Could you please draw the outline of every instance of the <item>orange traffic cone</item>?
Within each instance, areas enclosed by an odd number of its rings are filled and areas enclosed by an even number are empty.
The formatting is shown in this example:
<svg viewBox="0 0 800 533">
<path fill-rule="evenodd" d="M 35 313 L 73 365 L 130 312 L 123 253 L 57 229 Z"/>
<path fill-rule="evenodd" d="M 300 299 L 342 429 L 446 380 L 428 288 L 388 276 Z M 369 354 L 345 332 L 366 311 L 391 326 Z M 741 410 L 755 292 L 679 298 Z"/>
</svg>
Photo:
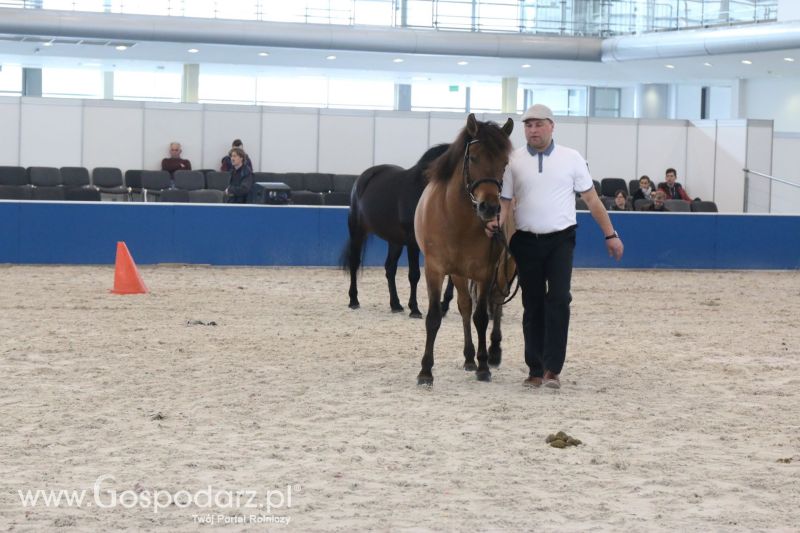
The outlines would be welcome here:
<svg viewBox="0 0 800 533">
<path fill-rule="evenodd" d="M 111 292 L 117 294 L 143 294 L 149 292 L 143 281 L 139 273 L 135 263 L 128 250 L 125 242 L 117 242 L 115 269 L 114 287 Z"/>
</svg>

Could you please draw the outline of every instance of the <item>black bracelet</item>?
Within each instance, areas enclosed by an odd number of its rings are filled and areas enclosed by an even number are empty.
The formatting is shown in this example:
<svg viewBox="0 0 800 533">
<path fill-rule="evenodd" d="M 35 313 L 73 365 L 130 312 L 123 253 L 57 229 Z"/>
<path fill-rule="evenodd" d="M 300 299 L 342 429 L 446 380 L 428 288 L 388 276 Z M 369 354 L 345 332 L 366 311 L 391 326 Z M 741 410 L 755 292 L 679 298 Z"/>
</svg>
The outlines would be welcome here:
<svg viewBox="0 0 800 533">
<path fill-rule="evenodd" d="M 619 238 L 619 236 L 617 232 L 615 230 L 612 235 L 606 236 L 605 235 L 605 240 L 610 240 L 615 238 Z"/>
</svg>

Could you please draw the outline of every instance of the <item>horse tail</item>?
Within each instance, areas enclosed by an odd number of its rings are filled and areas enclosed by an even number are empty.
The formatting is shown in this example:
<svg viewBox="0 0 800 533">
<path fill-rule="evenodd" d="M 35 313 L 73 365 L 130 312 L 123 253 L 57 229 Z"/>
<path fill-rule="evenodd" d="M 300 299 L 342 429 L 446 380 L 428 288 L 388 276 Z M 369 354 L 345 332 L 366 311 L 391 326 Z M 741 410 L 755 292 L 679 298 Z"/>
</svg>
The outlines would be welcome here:
<svg viewBox="0 0 800 533">
<path fill-rule="evenodd" d="M 366 232 L 364 228 L 359 201 L 360 195 L 363 190 L 364 186 L 363 182 L 367 181 L 366 172 L 356 180 L 351 192 L 350 205 L 348 217 L 348 238 L 341 253 L 339 263 L 342 269 L 351 273 L 360 269 L 363 264 L 366 251 Z"/>
</svg>

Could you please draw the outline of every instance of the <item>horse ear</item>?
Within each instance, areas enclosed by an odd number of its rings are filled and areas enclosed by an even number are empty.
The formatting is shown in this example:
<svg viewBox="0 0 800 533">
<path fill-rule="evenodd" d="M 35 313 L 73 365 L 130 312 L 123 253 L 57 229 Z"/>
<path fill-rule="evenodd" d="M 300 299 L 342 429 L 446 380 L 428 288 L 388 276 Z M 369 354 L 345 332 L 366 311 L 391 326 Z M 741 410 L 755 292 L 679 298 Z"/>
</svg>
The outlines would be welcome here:
<svg viewBox="0 0 800 533">
<path fill-rule="evenodd" d="M 506 135 L 510 136 L 510 135 L 513 130 L 514 124 L 512 119 L 508 117 L 507 121 L 502 128 L 502 130 Z"/>
<path fill-rule="evenodd" d="M 469 135 L 473 138 L 477 136 L 478 132 L 478 123 L 475 117 L 474 113 L 470 113 L 467 120 L 467 131 Z"/>
</svg>

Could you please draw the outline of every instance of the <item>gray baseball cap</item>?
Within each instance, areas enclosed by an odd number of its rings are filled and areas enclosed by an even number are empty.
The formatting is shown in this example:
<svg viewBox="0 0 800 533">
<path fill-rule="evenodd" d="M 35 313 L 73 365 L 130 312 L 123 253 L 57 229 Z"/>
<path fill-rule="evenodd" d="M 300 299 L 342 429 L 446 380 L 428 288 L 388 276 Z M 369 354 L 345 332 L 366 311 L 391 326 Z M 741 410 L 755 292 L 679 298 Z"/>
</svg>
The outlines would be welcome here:
<svg viewBox="0 0 800 533">
<path fill-rule="evenodd" d="M 550 108 L 544 105 L 540 104 L 535 104 L 528 108 L 523 115 L 521 121 L 524 122 L 528 120 L 538 120 L 545 119 L 549 120 L 554 124 L 554 119 L 553 114 Z"/>
</svg>

